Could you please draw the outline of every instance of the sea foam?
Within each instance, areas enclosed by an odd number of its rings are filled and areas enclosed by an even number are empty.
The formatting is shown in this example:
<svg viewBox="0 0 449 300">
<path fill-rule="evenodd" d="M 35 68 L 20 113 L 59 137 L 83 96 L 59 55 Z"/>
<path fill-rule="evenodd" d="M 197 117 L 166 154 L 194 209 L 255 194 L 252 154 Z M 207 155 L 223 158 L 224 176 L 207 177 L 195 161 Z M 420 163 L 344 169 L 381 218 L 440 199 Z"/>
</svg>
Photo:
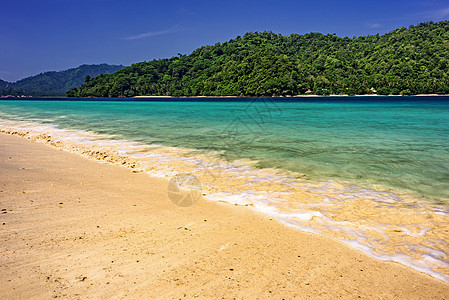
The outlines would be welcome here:
<svg viewBox="0 0 449 300">
<path fill-rule="evenodd" d="M 118 139 L 114 136 L 86 131 L 61 129 L 53 125 L 34 122 L 13 121 L 0 119 L 0 131 L 17 135 L 91 158 L 127 167 L 150 175 L 169 179 L 177 174 L 187 172 L 196 176 L 201 182 L 205 198 L 211 201 L 222 201 L 238 205 L 243 205 L 272 217 L 284 224 L 305 231 L 333 238 L 378 259 L 397 262 L 449 283 L 449 269 L 448 237 L 449 211 L 445 208 L 432 205 L 398 193 L 381 191 L 334 180 L 312 182 L 303 178 L 297 174 L 274 169 L 258 169 L 243 161 L 225 161 L 216 153 L 201 153 L 194 149 L 171 147 L 154 144 L 149 145 L 129 140 Z"/>
</svg>

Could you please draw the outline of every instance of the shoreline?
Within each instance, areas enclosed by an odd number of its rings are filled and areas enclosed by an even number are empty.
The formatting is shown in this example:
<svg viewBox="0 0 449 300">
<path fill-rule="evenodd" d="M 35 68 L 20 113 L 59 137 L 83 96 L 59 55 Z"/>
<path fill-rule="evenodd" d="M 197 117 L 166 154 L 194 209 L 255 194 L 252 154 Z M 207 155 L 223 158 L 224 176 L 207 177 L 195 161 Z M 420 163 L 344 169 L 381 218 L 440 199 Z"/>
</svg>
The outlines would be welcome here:
<svg viewBox="0 0 449 300">
<path fill-rule="evenodd" d="M 189 208 L 181 208 L 174 205 L 167 199 L 166 190 L 167 181 L 108 164 L 103 164 L 15 136 L 0 134 L 1 168 L 8 171 L 1 173 L 1 205 L 7 213 L 2 214 L 2 246 L 1 267 L 2 298 L 35 296 L 48 297 L 118 297 L 141 298 L 152 296 L 199 298 L 224 296 L 229 297 L 313 297 L 414 298 L 443 298 L 449 293 L 449 285 L 436 279 L 396 263 L 379 261 L 332 239 L 290 228 L 271 218 L 243 207 L 201 199 L 196 205 Z"/>
<path fill-rule="evenodd" d="M 389 193 L 385 195 L 376 195 L 362 188 L 363 198 L 357 197 L 352 201 L 345 201 L 345 195 L 331 206 L 336 206 L 330 211 L 330 200 L 307 190 L 319 190 L 329 185 L 328 196 L 335 197 L 335 189 L 345 192 L 340 182 L 311 182 L 304 186 L 301 182 L 296 192 L 291 194 L 295 202 L 278 203 L 274 206 L 263 204 L 272 200 L 269 194 L 281 196 L 278 200 L 284 201 L 282 194 L 290 193 L 291 176 L 299 178 L 293 174 L 283 177 L 277 177 L 278 170 L 269 170 L 258 174 L 248 173 L 248 165 L 230 165 L 234 170 L 230 173 L 225 170 L 216 169 L 217 161 L 208 161 L 206 157 L 192 159 L 189 149 L 156 146 L 150 153 L 150 161 L 142 164 L 139 159 L 143 144 L 124 140 L 110 140 L 108 136 L 92 135 L 87 132 L 66 131 L 48 127 L 29 124 L 25 127 L 6 130 L 0 129 L 2 133 L 17 135 L 29 140 L 47 145 L 55 149 L 62 150 L 104 163 L 125 167 L 135 173 L 146 173 L 151 176 L 167 179 L 182 172 L 192 173 L 191 166 L 201 164 L 203 171 L 199 174 L 195 172 L 203 187 L 204 197 L 213 202 L 221 202 L 248 207 L 258 213 L 262 213 L 294 229 L 319 234 L 346 244 L 355 249 L 381 261 L 394 261 L 411 268 L 430 275 L 448 283 L 445 248 L 439 244 L 448 240 L 444 224 L 447 224 L 447 211 L 418 204 L 414 199 L 399 199 L 398 206 L 391 203 Z M 256 175 L 261 181 L 265 177 L 270 178 L 262 190 L 253 190 L 242 182 L 232 179 L 236 174 L 250 176 Z M 396 244 L 401 244 L 411 250 L 403 252 L 395 248 Z M 381 196 L 380 202 L 373 202 L 367 198 Z M 238 192 L 241 188 L 250 188 L 242 194 Z M 137 153 L 138 157 L 133 157 L 129 151 Z M 237 192 L 225 192 L 228 187 Z M 385 201 L 392 204 L 386 206 L 382 205 Z M 354 197 L 351 191 L 347 196 Z M 223 178 L 217 183 L 217 177 Z M 323 206 L 316 206 L 321 201 Z M 376 209 L 383 206 L 387 209 Z M 380 242 L 372 244 L 372 240 Z M 257 187 L 262 182 L 256 182 Z M 404 223 L 404 217 L 409 221 Z"/>
<path fill-rule="evenodd" d="M 427 94 L 405 95 L 390 95 L 368 94 L 359 94 L 353 95 L 341 94 L 343 95 L 336 94 L 324 95 L 310 94 L 308 95 L 298 95 L 276 96 L 135 96 L 130 98 L 244 98 L 242 99 L 249 98 L 299 98 L 306 97 L 304 98 L 310 97 L 314 98 L 319 97 L 327 98 L 328 97 L 414 97 L 418 96 L 419 97 L 423 96 L 440 97 L 448 97 L 449 94 Z"/>
<path fill-rule="evenodd" d="M 406 97 L 404 98 L 413 97 L 449 97 L 449 94 L 427 94 L 405 95 L 383 95 L 375 94 L 339 95 L 335 94 L 327 95 L 321 95 L 312 94 L 308 95 L 298 95 L 276 96 L 142 96 L 124 97 L 120 96 L 116 97 L 95 97 L 91 96 L 78 98 L 80 97 L 54 96 L 11 96 L 13 97 L 5 96 L 0 96 L 0 100 L 34 100 L 39 98 L 48 100 L 55 99 L 68 99 L 66 100 L 75 99 L 118 99 L 186 99 L 213 99 L 217 98 L 230 99 L 242 99 L 255 98 L 259 99 L 268 98 L 333 98 L 360 97 Z"/>
</svg>

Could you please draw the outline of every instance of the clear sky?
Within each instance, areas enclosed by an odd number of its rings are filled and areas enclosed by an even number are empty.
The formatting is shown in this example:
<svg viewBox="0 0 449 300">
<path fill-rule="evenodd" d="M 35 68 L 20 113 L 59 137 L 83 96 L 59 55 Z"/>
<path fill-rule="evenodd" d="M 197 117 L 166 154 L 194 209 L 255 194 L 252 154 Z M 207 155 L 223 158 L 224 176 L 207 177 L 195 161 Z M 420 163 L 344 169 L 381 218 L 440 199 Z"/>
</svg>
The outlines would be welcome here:
<svg viewBox="0 0 449 300">
<path fill-rule="evenodd" d="M 303 34 L 308 32 L 335 33 L 340 36 L 357 36 L 387 32 L 402 26 L 416 25 L 421 22 L 445 20 L 449 18 L 449 0 L 379 0 L 375 1 L 351 0 L 285 0 L 267 1 L 235 0 L 221 1 L 185 0 L 181 1 L 171 0 L 27 0 L 0 0 L 0 79 L 12 82 L 41 72 L 63 70 L 85 64 L 97 64 L 101 63 L 129 65 L 133 63 L 160 58 L 169 58 L 179 53 L 186 54 L 203 45 L 226 41 L 250 31 L 270 31 L 287 35 L 294 33 Z"/>
</svg>

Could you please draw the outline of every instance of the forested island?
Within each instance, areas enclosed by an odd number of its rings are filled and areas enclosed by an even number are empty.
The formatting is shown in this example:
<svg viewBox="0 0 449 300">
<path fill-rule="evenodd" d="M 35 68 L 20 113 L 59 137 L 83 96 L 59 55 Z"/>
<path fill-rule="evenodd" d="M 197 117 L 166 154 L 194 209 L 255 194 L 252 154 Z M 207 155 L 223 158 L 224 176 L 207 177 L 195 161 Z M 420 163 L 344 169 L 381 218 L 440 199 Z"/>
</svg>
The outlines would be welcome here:
<svg viewBox="0 0 449 300">
<path fill-rule="evenodd" d="M 357 37 L 340 37 L 334 34 L 309 33 L 303 35 L 293 34 L 285 36 L 271 32 L 251 32 L 226 42 L 199 48 L 189 55 L 180 54 L 176 57 L 137 63 L 109 75 L 102 74 L 93 79 L 87 78 L 85 84 L 66 93 L 70 97 L 128 97 L 149 95 L 160 96 L 282 96 L 308 94 L 324 95 L 335 94 L 353 95 L 358 94 L 404 95 L 423 94 L 449 94 L 449 21 L 421 23 L 415 26 L 403 27 L 382 35 L 373 35 Z"/>
</svg>

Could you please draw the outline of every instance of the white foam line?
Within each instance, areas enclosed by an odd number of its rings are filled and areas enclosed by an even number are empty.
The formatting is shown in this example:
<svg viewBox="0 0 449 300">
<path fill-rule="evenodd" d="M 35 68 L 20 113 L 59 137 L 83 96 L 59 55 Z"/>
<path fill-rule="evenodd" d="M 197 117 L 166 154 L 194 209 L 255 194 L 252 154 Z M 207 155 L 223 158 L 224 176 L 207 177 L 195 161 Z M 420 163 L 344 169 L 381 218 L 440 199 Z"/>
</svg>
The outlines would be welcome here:
<svg viewBox="0 0 449 300">
<path fill-rule="evenodd" d="M 395 261 L 449 283 L 449 277 L 433 270 L 429 265 L 447 266 L 449 264 L 437 258 L 444 258 L 446 254 L 435 249 L 429 248 L 430 255 L 423 255 L 423 259 L 417 260 L 404 254 L 388 255 L 379 255 L 374 252 L 374 245 L 369 246 L 361 243 L 363 241 L 367 242 L 369 238 L 362 230 L 375 230 L 388 239 L 388 235 L 383 232 L 381 228 L 362 226 L 350 228 L 355 225 L 347 221 L 338 222 L 334 221 L 318 210 L 304 211 L 280 212 L 274 205 L 282 205 L 284 200 L 276 198 L 286 192 L 269 192 L 243 191 L 238 192 L 217 192 L 205 196 L 206 199 L 213 201 L 223 201 L 234 204 L 247 205 L 254 210 L 274 218 L 285 225 L 293 227 L 305 232 L 309 232 L 322 235 L 318 230 L 300 224 L 315 221 L 321 224 L 321 228 L 344 232 L 357 240 L 340 240 L 350 246 L 378 259 L 383 260 Z M 120 155 L 134 159 L 153 159 L 159 162 L 183 161 L 198 164 L 197 170 L 207 169 L 208 163 L 206 156 L 202 157 L 182 157 L 177 153 L 186 154 L 195 150 L 155 145 L 147 145 L 129 140 L 116 140 L 110 135 L 102 135 L 87 131 L 61 129 L 53 125 L 19 121 L 8 121 L 0 119 L 0 126 L 19 131 L 29 131 L 30 137 L 45 134 L 62 141 L 68 141 L 86 146 L 99 146 L 114 151 Z M 331 180 L 326 182 L 303 183 L 307 190 L 323 193 L 326 203 L 307 203 L 308 207 L 326 204 L 331 205 L 360 197 L 371 199 L 380 203 L 392 204 L 401 202 L 401 198 L 391 193 L 380 192 L 367 188 L 352 186 L 346 187 L 338 182 Z M 268 181 L 291 182 L 291 179 L 281 174 L 266 173 L 272 169 L 256 170 L 240 162 L 227 163 L 221 162 L 212 166 L 219 169 L 230 178 L 249 178 L 248 182 L 263 182 Z M 179 173 L 172 167 L 168 165 L 161 170 L 145 171 L 149 176 L 166 178 Z M 414 233 L 405 227 L 401 227 L 405 234 L 415 237 L 424 236 L 427 229 L 421 229 L 419 233 Z M 148 151 L 165 149 L 167 153 L 175 153 L 179 155 L 174 156 L 158 153 L 135 153 L 144 150 Z M 435 212 L 446 216 L 447 211 L 443 209 Z"/>
<path fill-rule="evenodd" d="M 403 254 L 398 254 L 393 256 L 389 255 L 378 255 L 373 252 L 372 249 L 367 246 L 362 244 L 357 241 L 353 240 L 348 240 L 340 239 L 340 241 L 368 255 L 380 260 L 385 261 L 393 261 L 401 264 L 418 271 L 429 275 L 435 278 L 443 281 L 449 284 L 449 276 L 440 273 L 433 270 L 432 268 L 419 265 L 416 263 L 411 263 L 411 257 Z M 434 258 L 427 260 L 434 262 L 435 260 L 443 265 L 447 265 L 447 263 L 441 261 Z M 423 262 L 427 264 L 425 260 L 414 260 L 417 262 Z"/>
</svg>

